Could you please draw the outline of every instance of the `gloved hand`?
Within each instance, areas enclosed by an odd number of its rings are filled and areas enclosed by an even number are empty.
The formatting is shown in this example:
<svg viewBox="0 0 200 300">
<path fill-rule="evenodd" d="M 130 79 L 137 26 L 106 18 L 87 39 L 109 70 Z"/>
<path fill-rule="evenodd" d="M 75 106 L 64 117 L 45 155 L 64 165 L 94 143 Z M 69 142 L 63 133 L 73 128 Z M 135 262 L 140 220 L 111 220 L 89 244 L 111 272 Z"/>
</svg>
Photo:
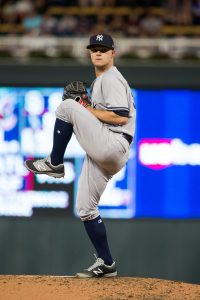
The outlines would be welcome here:
<svg viewBox="0 0 200 300">
<path fill-rule="evenodd" d="M 91 106 L 91 101 L 87 93 L 86 87 L 82 81 L 73 81 L 64 88 L 62 99 L 63 101 L 68 99 L 72 99 L 80 103 L 83 107 Z"/>
</svg>

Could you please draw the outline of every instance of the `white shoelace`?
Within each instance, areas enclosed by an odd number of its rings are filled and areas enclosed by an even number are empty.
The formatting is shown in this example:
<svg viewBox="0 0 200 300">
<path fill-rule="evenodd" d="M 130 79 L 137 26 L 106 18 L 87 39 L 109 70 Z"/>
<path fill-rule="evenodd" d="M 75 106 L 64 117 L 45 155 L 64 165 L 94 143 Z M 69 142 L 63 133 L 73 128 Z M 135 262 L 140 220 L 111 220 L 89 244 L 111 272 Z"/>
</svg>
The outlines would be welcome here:
<svg viewBox="0 0 200 300">
<path fill-rule="evenodd" d="M 45 170 L 49 170 L 48 166 L 44 163 L 47 161 L 49 161 L 48 158 L 43 158 L 45 159 L 41 159 L 34 162 L 36 168 L 42 169 Z"/>
<path fill-rule="evenodd" d="M 100 266 L 104 264 L 103 260 L 101 258 L 97 258 L 95 254 L 96 259 L 95 263 L 86 270 L 90 271 L 93 270 L 95 268 Z"/>
</svg>

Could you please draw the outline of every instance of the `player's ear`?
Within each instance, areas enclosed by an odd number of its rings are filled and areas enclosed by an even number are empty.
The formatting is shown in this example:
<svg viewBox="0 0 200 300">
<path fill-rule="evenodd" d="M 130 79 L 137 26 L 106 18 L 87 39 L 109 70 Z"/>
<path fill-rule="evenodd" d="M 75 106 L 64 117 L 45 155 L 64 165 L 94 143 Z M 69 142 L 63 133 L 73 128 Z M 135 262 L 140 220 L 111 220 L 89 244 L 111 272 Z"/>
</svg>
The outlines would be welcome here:
<svg viewBox="0 0 200 300">
<path fill-rule="evenodd" d="M 113 56 L 116 56 L 116 52 L 113 48 L 112 52 Z"/>
</svg>

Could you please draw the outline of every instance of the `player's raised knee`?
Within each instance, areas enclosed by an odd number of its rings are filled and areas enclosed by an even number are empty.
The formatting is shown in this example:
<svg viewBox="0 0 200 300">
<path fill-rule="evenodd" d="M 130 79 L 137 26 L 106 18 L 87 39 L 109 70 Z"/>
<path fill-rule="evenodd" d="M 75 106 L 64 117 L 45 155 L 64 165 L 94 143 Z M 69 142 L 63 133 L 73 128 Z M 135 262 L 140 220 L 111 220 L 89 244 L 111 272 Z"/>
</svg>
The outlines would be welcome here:
<svg viewBox="0 0 200 300">
<path fill-rule="evenodd" d="M 58 111 L 58 109 L 62 110 L 67 108 L 71 108 L 77 105 L 77 102 L 75 100 L 71 99 L 67 99 L 67 100 L 61 102 L 57 108 Z"/>
<path fill-rule="evenodd" d="M 67 119 L 65 118 L 69 119 L 70 112 L 78 105 L 80 106 L 80 104 L 79 104 L 75 101 L 71 99 L 67 99 L 67 100 L 61 102 L 57 108 L 55 114 L 57 118 L 62 118 Z"/>
</svg>

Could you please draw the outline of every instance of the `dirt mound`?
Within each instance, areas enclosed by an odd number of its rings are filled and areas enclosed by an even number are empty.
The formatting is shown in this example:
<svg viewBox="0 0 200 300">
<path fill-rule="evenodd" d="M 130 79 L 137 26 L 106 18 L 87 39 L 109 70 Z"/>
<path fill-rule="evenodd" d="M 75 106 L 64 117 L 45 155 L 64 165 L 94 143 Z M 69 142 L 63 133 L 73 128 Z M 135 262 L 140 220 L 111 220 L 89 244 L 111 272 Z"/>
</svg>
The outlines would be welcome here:
<svg viewBox="0 0 200 300">
<path fill-rule="evenodd" d="M 22 276 L 0 275 L 0 299 L 3 300 L 62 300 L 91 300 L 99 299 L 106 300 L 114 299 L 118 300 L 125 299 L 123 300 L 132 299 L 137 300 L 141 299 L 150 300 L 161 300 L 165 299 L 170 300 L 194 300 L 200 300 L 200 285 L 197 285 L 158 279 L 121 277 L 102 279 L 79 279 L 74 277 L 60 276 Z"/>
</svg>

